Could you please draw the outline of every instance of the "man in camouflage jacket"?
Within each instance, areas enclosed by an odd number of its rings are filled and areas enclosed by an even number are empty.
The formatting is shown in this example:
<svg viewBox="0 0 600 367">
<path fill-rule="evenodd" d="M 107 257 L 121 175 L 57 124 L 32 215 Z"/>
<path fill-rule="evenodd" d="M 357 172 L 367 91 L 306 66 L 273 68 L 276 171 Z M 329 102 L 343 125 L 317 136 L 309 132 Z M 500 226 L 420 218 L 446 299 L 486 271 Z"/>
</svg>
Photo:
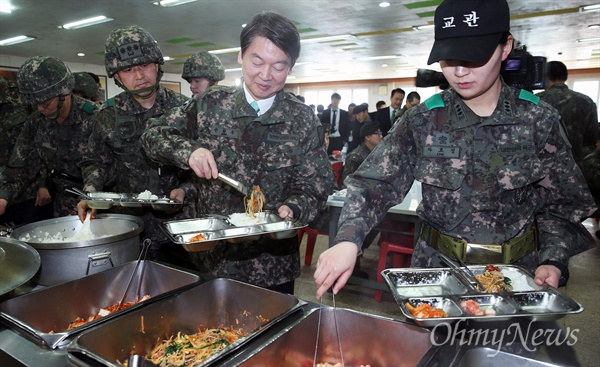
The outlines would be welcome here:
<svg viewBox="0 0 600 367">
<path fill-rule="evenodd" d="M 149 33 L 139 26 L 131 26 L 113 31 L 109 36 L 106 43 L 105 61 L 108 76 L 115 78 L 116 84 L 122 87 L 125 91 L 108 100 L 95 117 L 96 123 L 81 164 L 84 178 L 84 188 L 85 192 L 108 191 L 123 193 L 139 194 L 147 190 L 155 194 L 168 194 L 184 182 L 183 172 L 172 167 L 159 165 L 148 158 L 142 149 L 140 137 L 151 118 L 160 116 L 171 108 L 182 105 L 189 98 L 165 88 L 159 84 L 162 73 L 161 65 L 164 61 L 162 54 L 155 40 Z M 160 222 L 175 218 L 187 218 L 193 213 L 187 204 L 183 210 L 175 213 L 156 211 L 149 207 L 135 208 L 114 208 L 110 210 L 141 217 L 145 220 L 145 237 L 154 241 L 147 258 L 164 260 L 163 252 L 167 251 L 163 245 L 169 240 L 159 227 Z M 84 221 L 88 207 L 84 200 L 77 205 L 80 219 Z"/>
<path fill-rule="evenodd" d="M 54 198 L 54 217 L 64 216 L 75 213 L 78 198 L 65 192 L 65 188 L 82 187 L 82 178 L 78 164 L 83 154 L 93 123 L 91 119 L 97 107 L 90 102 L 72 95 L 73 75 L 63 62 L 55 58 L 37 56 L 27 60 L 19 69 L 18 80 L 19 89 L 26 103 L 37 105 L 38 110 L 28 117 L 16 142 L 7 170 L 5 183 L 0 188 L 0 214 L 4 211 L 6 204 L 13 201 L 34 182 L 39 186 L 36 205 L 42 205 Z"/>
<path fill-rule="evenodd" d="M 430 232 L 469 243 L 503 245 L 538 229 L 537 247 L 515 261 L 535 273 L 535 282 L 539 285 L 545 282 L 555 287 L 567 281 L 569 256 L 577 252 L 576 245 L 588 245 L 587 239 L 580 242 L 579 231 L 573 229 L 595 210 L 587 185 L 571 154 L 557 111 L 529 92 L 508 87 L 499 75 L 500 63 L 511 54 L 513 39 L 509 32 L 509 10 L 506 0 L 469 1 L 445 0 L 437 9 L 435 14 L 436 38 L 428 63 L 440 61 L 443 72 L 451 87 L 407 112 L 347 182 L 348 189 L 347 200 L 340 217 L 340 228 L 335 239 L 336 245 L 321 254 L 315 274 L 318 298 L 333 284 L 335 293 L 345 285 L 360 249 L 357 245 L 375 224 L 384 218 L 389 208 L 401 202 L 416 178 L 422 185 L 422 200 L 416 211 Z M 422 231 L 415 245 L 412 266 L 441 266 L 436 250 L 430 245 L 436 240 Z M 477 27 L 470 27 L 471 20 L 464 14 L 477 14 Z M 449 25 L 448 19 L 456 22 Z"/>
<path fill-rule="evenodd" d="M 308 106 L 283 90 L 286 78 L 299 54 L 299 36 L 295 26 L 287 19 L 275 13 L 260 13 L 244 29 L 242 35 L 242 51 L 238 58 L 243 70 L 244 84 L 240 88 L 215 86 L 208 89 L 201 100 L 194 99 L 186 107 L 175 109 L 155 121 L 142 137 L 144 148 L 149 156 L 161 163 L 174 164 L 182 169 L 193 169 L 197 176 L 195 181 L 198 192 L 198 215 L 244 213 L 243 195 L 216 179 L 220 171 L 249 186 L 259 185 L 265 196 L 265 209 L 287 219 L 293 219 L 306 223 L 312 220 L 324 206 L 333 184 L 333 175 L 325 150 L 322 126 Z M 209 271 L 214 276 L 231 278 L 284 292 L 293 293 L 294 279 L 300 275 L 299 245 L 296 236 L 278 241 L 262 235 L 259 239 L 236 244 L 220 241 L 213 250 L 195 254 L 195 263 L 202 270 Z M 275 52 L 266 55 L 264 45 L 272 42 L 275 34 L 286 41 L 272 46 Z M 279 26 L 277 33 L 264 28 L 274 24 Z M 257 103 L 258 113 L 250 104 Z M 255 65 L 248 65 L 254 59 Z"/>
</svg>

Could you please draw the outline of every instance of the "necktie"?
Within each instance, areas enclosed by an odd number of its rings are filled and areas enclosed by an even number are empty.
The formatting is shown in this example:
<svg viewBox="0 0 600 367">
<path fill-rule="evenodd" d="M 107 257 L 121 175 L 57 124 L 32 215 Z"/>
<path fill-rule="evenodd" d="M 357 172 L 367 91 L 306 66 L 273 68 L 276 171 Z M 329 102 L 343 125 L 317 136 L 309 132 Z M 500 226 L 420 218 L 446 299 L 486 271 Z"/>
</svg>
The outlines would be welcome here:
<svg viewBox="0 0 600 367">
<path fill-rule="evenodd" d="M 393 123 L 395 119 L 396 112 L 395 108 L 394 110 L 392 110 L 391 118 L 391 122 Z"/>
<path fill-rule="evenodd" d="M 255 101 L 254 101 L 250 103 L 251 107 L 258 113 L 260 110 L 260 109 L 257 102 Z"/>
<path fill-rule="evenodd" d="M 334 134 L 337 130 L 336 121 L 336 114 L 337 110 L 333 110 L 332 119 L 332 124 L 331 122 L 332 128 L 332 132 L 334 132 Z"/>
</svg>

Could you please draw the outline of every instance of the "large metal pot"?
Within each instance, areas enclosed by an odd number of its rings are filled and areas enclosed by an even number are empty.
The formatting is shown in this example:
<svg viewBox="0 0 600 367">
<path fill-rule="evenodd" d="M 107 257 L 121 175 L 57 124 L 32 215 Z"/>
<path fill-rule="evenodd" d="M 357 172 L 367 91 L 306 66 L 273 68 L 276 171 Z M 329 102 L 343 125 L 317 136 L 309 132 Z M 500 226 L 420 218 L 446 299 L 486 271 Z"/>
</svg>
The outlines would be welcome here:
<svg viewBox="0 0 600 367">
<path fill-rule="evenodd" d="M 79 231 L 83 225 L 77 216 L 70 216 L 35 222 L 18 228 L 12 231 L 11 237 L 27 243 L 39 252 L 41 260 L 41 269 L 32 280 L 39 284 L 48 286 L 63 283 L 105 270 L 137 259 L 140 251 L 140 234 L 144 229 L 144 223 L 142 219 L 134 216 L 118 214 L 102 214 L 96 216 L 91 222 L 91 232 L 101 238 L 70 242 L 44 242 L 40 239 L 60 233 L 65 237 L 71 237 Z"/>
</svg>

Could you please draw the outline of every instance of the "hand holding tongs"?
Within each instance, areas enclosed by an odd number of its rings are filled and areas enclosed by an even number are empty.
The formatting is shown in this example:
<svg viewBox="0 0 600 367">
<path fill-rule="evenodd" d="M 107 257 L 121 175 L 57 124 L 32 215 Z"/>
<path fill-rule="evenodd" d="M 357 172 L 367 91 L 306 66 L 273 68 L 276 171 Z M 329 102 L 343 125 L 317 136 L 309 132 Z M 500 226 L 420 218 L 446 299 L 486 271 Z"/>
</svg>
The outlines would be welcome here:
<svg viewBox="0 0 600 367">
<path fill-rule="evenodd" d="M 249 191 L 248 187 L 247 187 L 238 181 L 234 179 L 229 176 L 219 172 L 218 177 L 218 179 L 225 183 L 229 185 L 244 195 L 247 195 Z"/>
<path fill-rule="evenodd" d="M 445 254 L 439 253 L 440 260 L 447 264 L 450 268 L 459 274 L 464 278 L 470 283 L 475 284 L 477 288 L 481 291 L 485 291 L 485 287 L 479 281 L 474 274 L 458 256 L 453 251 L 454 260 L 459 263 L 460 266 L 458 266 L 447 256 Z"/>
</svg>

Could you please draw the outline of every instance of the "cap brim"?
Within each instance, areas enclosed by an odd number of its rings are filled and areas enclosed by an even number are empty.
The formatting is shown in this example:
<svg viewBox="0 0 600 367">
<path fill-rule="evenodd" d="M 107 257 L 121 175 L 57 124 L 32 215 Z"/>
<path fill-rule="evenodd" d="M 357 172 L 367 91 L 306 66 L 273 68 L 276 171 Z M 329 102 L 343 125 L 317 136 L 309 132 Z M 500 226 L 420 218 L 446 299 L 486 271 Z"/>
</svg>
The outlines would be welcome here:
<svg viewBox="0 0 600 367">
<path fill-rule="evenodd" d="M 434 44 L 430 53 L 428 61 L 428 65 L 443 60 L 457 60 L 476 63 L 482 63 L 488 61 L 499 43 L 502 33 L 491 34 L 491 35 L 468 37 L 459 37 L 435 40 Z"/>
</svg>

